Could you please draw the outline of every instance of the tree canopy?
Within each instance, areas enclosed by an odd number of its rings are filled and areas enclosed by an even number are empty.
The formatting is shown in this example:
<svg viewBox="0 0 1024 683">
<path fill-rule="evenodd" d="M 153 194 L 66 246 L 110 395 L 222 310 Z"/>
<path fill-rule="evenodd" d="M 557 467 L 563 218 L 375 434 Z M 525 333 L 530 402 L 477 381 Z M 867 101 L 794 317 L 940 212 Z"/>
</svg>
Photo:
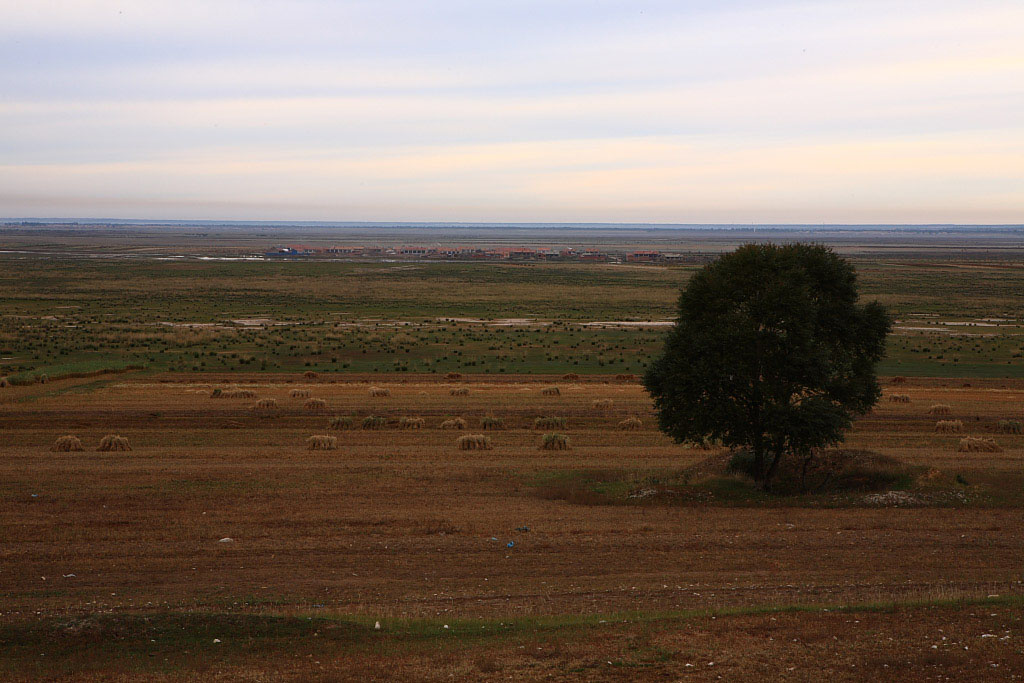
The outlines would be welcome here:
<svg viewBox="0 0 1024 683">
<path fill-rule="evenodd" d="M 753 475 L 767 489 L 780 461 L 788 455 L 809 456 L 815 449 L 840 443 L 854 416 L 867 412 L 881 395 L 874 367 L 883 356 L 891 318 L 878 302 L 859 304 L 854 266 L 824 246 L 800 243 L 787 245 L 747 244 L 713 262 L 694 275 L 679 297 L 677 322 L 668 335 L 662 356 L 648 369 L 643 382 L 654 401 L 660 428 L 677 442 L 716 440 L 729 447 L 748 447 L 753 455 Z"/>
</svg>

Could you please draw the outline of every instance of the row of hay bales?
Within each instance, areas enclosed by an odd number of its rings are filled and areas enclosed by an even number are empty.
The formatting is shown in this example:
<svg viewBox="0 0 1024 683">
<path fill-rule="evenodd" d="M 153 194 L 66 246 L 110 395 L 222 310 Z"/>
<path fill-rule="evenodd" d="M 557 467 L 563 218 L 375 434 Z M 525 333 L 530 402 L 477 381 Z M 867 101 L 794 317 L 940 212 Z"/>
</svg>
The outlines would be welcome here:
<svg viewBox="0 0 1024 683">
<path fill-rule="evenodd" d="M 483 434 L 466 434 L 458 437 L 454 443 L 459 450 L 493 450 L 493 445 L 490 437 Z M 555 433 L 548 433 L 543 436 L 538 446 L 539 450 L 570 450 L 570 440 L 566 435 Z M 330 435 L 321 434 L 309 436 L 306 441 L 307 449 L 315 451 L 326 450 L 336 450 L 338 446 L 338 437 Z"/>
<path fill-rule="evenodd" d="M 218 387 L 211 390 L 211 398 L 256 398 L 256 390 L 227 387 L 229 388 Z M 389 397 L 391 394 L 390 389 L 385 387 L 371 386 L 368 390 L 369 396 L 375 398 Z M 615 404 L 611 398 L 602 398 L 592 400 L 592 407 L 599 409 L 609 409 Z M 311 398 L 311 389 L 296 388 L 289 392 L 290 398 Z M 454 387 L 449 390 L 449 395 L 455 397 L 464 397 L 470 395 L 470 389 L 466 387 Z M 541 389 L 540 393 L 545 396 L 561 396 L 561 388 L 557 386 L 549 386 Z"/>
<path fill-rule="evenodd" d="M 995 430 L 997 433 L 1014 435 L 1024 434 L 1024 423 L 1018 420 L 999 420 L 996 425 Z M 935 431 L 939 433 L 955 434 L 964 432 L 964 424 L 962 420 L 941 420 L 935 423 Z"/>
<path fill-rule="evenodd" d="M 367 416 L 359 420 L 351 416 L 338 416 L 331 418 L 329 425 L 330 429 L 341 430 L 355 429 L 358 425 L 361 429 L 368 430 L 385 429 L 388 423 L 387 418 L 380 416 Z M 565 429 L 568 423 L 566 417 L 556 416 L 534 418 L 533 429 L 540 430 Z M 425 418 L 414 416 L 403 416 L 398 418 L 397 425 L 399 429 L 424 429 L 428 427 Z M 445 418 L 436 427 L 442 430 L 466 430 L 469 426 L 468 421 L 463 417 Z M 503 430 L 506 426 L 504 419 L 492 416 L 485 416 L 480 419 L 480 428 L 489 431 Z M 618 428 L 625 431 L 634 431 L 642 429 L 644 422 L 635 416 L 624 419 L 617 424 Z"/>
<path fill-rule="evenodd" d="M 125 451 L 131 451 L 132 449 L 127 438 L 114 434 L 108 434 L 101 439 L 96 450 L 100 452 Z M 81 441 L 77 436 L 71 435 L 63 435 L 56 439 L 50 450 L 54 452 L 80 452 L 85 450 Z"/>
</svg>

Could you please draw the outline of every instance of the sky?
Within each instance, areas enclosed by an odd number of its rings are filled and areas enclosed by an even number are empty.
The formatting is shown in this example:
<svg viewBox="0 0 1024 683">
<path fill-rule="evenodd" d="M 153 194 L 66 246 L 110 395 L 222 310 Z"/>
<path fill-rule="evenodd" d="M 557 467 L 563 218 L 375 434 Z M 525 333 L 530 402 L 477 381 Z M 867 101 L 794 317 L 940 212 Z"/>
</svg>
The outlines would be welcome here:
<svg viewBox="0 0 1024 683">
<path fill-rule="evenodd" d="M 0 217 L 370 221 L 766 223 L 1024 223 L 1024 2 L 872 0 L 814 2 L 645 0 L 172 0 L 0 0 Z"/>
</svg>

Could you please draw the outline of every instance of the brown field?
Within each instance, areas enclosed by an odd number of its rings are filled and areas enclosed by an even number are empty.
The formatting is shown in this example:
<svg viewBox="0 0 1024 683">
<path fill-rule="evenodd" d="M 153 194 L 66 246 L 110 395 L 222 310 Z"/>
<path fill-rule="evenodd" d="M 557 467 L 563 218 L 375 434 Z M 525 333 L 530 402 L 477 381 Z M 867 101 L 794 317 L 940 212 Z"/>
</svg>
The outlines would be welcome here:
<svg viewBox="0 0 1024 683">
<path fill-rule="evenodd" d="M 231 678 L 276 673 L 289 678 L 384 675 L 379 650 L 387 642 L 395 675 L 408 678 L 574 678 L 676 677 L 699 665 L 699 678 L 713 675 L 755 678 L 778 675 L 807 681 L 823 650 L 840 678 L 859 678 L 858 665 L 920 679 L 937 673 L 972 678 L 1002 675 L 1024 666 L 1019 626 L 1022 609 L 1024 435 L 995 434 L 996 421 L 1024 415 L 1024 381 L 912 379 L 895 387 L 911 403 L 882 403 L 850 432 L 846 447 L 874 451 L 920 468 L 937 485 L 914 486 L 908 498 L 704 499 L 629 499 L 630 480 L 668 479 L 718 452 L 683 448 L 657 432 L 648 399 L 639 384 L 592 376 L 574 382 L 544 376 L 454 380 L 411 377 L 403 381 L 336 375 L 231 375 L 232 386 L 255 389 L 256 398 L 209 398 L 216 376 L 126 374 L 0 389 L 0 652 L 0 675 L 107 676 L 120 673 L 187 678 L 217 671 Z M 306 652 L 305 638 L 265 643 L 254 651 L 210 650 L 213 637 L 247 617 L 306 620 L 319 630 L 356 629 L 360 635 L 325 639 Z M 133 620 L 174 618 L 208 619 L 193 646 L 146 652 L 106 647 L 141 633 Z M 936 434 L 929 408 L 939 402 L 965 423 L 964 435 L 994 436 L 1001 453 L 956 453 L 959 434 Z M 505 429 L 487 431 L 494 450 L 462 451 L 454 443 L 461 434 L 479 432 L 482 416 L 502 417 Z M 981 660 L 960 650 L 917 648 L 944 633 L 986 650 Z M 545 430 L 565 433 L 573 448 L 562 452 L 537 449 Z M 95 452 L 100 439 L 111 432 L 128 438 L 131 452 Z M 68 433 L 81 438 L 85 452 L 49 452 L 54 439 Z M 315 433 L 338 436 L 338 450 L 307 451 L 306 439 Z M 448 624 L 478 640 L 438 641 L 434 630 Z M 328 402 L 325 414 L 311 414 L 296 387 Z M 581 477 L 598 482 L 586 495 L 565 495 L 567 484 Z M 565 429 L 533 430 L 537 416 L 566 417 Z M 277 399 L 278 411 L 267 415 L 249 408 L 260 398 Z M 847 606 L 852 612 L 790 612 L 800 606 Z M 634 414 L 643 420 L 642 430 L 622 432 L 617 423 Z M 354 416 L 349 430 L 328 430 L 331 416 Z M 466 431 L 439 430 L 443 419 L 464 417 Z M 402 416 L 424 417 L 424 429 L 399 429 Z M 386 417 L 383 430 L 359 429 L 368 415 Z M 370 397 L 370 384 L 390 389 L 390 397 Z M 477 628 L 515 631 L 489 640 Z M 857 612 L 895 603 L 907 605 L 897 610 Z M 452 386 L 469 386 L 469 396 L 450 396 Z M 621 495 L 601 494 L 623 480 Z M 975 631 L 998 634 L 981 643 Z M 555 384 L 560 396 L 541 394 Z"/>
</svg>

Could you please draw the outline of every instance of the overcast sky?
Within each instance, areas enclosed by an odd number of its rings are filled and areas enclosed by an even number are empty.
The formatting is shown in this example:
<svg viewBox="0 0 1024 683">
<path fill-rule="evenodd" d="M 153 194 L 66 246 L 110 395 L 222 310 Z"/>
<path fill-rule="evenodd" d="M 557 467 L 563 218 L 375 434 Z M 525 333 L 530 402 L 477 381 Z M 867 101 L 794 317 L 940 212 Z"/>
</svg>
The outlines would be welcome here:
<svg viewBox="0 0 1024 683">
<path fill-rule="evenodd" d="M 593 0 L 332 0 L 0 0 L 0 216 L 350 220 L 836 223 L 1024 223 L 1024 1 L 793 2 Z"/>
</svg>

